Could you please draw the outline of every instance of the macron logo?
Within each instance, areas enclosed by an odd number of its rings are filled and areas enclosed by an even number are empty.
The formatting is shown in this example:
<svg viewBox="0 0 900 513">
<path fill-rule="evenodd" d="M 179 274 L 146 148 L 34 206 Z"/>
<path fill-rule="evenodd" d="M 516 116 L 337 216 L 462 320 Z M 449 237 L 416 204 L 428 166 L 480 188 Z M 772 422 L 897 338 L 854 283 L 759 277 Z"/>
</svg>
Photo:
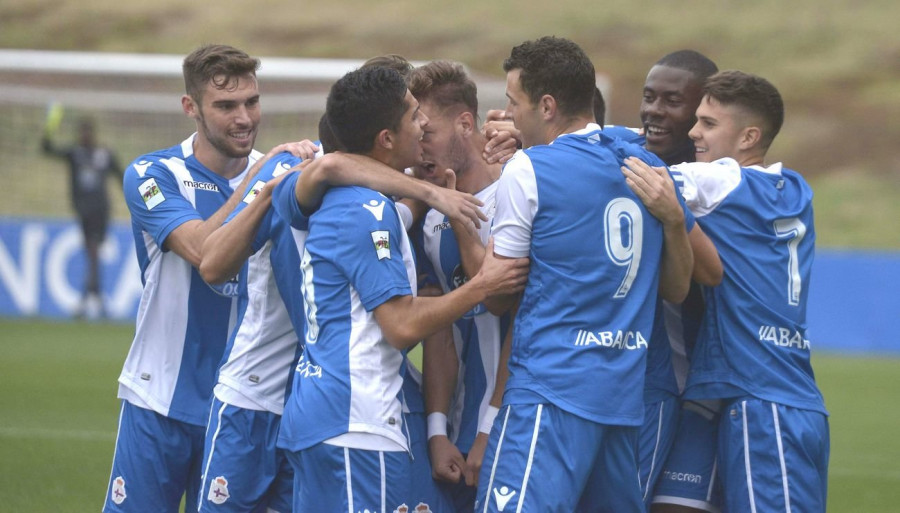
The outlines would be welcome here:
<svg viewBox="0 0 900 513">
<path fill-rule="evenodd" d="M 273 173 L 273 177 L 278 177 L 286 172 L 290 171 L 291 167 L 287 162 L 280 162 L 276 164 L 275 169 Z"/>
<path fill-rule="evenodd" d="M 139 177 L 143 178 L 147 170 L 153 163 L 149 161 L 143 160 L 132 165 L 137 172 Z"/>
<path fill-rule="evenodd" d="M 374 200 L 370 200 L 368 204 L 361 205 L 366 209 L 375 217 L 378 222 L 382 221 L 385 202 L 381 201 L 380 203 L 373 199 Z"/>
<path fill-rule="evenodd" d="M 514 490 L 510 490 L 507 486 L 502 486 L 500 489 L 494 488 L 493 492 L 498 510 L 502 512 L 512 498 L 517 492 Z"/>
</svg>

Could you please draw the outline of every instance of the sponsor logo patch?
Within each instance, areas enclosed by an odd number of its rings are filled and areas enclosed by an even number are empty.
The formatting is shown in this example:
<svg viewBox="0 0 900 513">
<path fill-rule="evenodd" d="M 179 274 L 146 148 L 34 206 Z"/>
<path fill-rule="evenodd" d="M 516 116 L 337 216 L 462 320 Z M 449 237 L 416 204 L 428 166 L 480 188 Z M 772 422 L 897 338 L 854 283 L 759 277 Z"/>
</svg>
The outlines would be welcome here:
<svg viewBox="0 0 900 513">
<path fill-rule="evenodd" d="M 228 490 L 228 480 L 222 476 L 214 478 L 211 482 L 210 489 L 208 495 L 208 500 L 216 504 L 220 505 L 226 502 L 230 496 Z"/>
<path fill-rule="evenodd" d="M 123 477 L 119 476 L 114 479 L 112 488 L 111 493 L 111 501 L 117 505 L 120 505 L 127 497 L 125 489 L 125 482 Z"/>
<path fill-rule="evenodd" d="M 138 187 L 139 192 L 148 210 L 152 210 L 156 206 L 164 201 L 165 197 L 156 182 L 154 178 L 150 178 L 150 179 L 140 184 Z"/>
<path fill-rule="evenodd" d="M 257 180 L 254 184 L 248 191 L 243 200 L 244 203 L 249 204 L 253 202 L 260 193 L 265 184 L 265 182 Z"/>
<path fill-rule="evenodd" d="M 389 231 L 385 230 L 378 230 L 371 233 L 372 238 L 378 259 L 381 260 L 386 258 L 391 259 L 390 248 L 390 240 Z"/>
<path fill-rule="evenodd" d="M 218 188 L 215 184 L 206 182 L 202 182 L 189 180 L 182 180 L 185 187 L 202 190 L 213 191 L 218 192 Z"/>
</svg>

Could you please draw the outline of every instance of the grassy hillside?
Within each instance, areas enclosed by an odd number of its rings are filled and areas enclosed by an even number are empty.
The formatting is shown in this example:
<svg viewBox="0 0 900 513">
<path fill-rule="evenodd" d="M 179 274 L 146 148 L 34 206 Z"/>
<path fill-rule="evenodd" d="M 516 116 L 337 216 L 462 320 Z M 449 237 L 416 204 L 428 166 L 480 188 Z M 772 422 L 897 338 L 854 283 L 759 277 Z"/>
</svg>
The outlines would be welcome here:
<svg viewBox="0 0 900 513">
<path fill-rule="evenodd" d="M 583 2 L 564 0 L 549 3 L 532 0 L 483 2 L 468 0 L 450 3 L 432 0 L 379 2 L 357 0 L 292 2 L 285 0 L 236 1 L 226 0 L 210 4 L 165 0 L 151 2 L 104 0 L 51 2 L 47 0 L 5 0 L 0 7 L 0 47 L 184 54 L 203 42 L 228 42 L 256 55 L 361 58 L 390 51 L 415 59 L 450 58 L 465 62 L 475 70 L 500 76 L 500 64 L 512 45 L 547 33 L 570 37 L 586 48 L 599 70 L 611 79 L 610 120 L 618 124 L 635 125 L 643 78 L 655 59 L 678 48 L 695 48 L 709 55 L 723 68 L 738 68 L 766 76 L 779 87 L 786 99 L 787 121 L 770 153 L 771 161 L 782 160 L 809 177 L 817 192 L 820 240 L 822 245 L 900 248 L 900 227 L 892 221 L 900 217 L 896 191 L 900 182 L 900 159 L 894 145 L 900 137 L 900 41 L 895 33 L 900 4 L 884 0 L 861 2 L 826 0 L 735 2 Z M 867 228 L 875 220 L 877 231 Z"/>
</svg>

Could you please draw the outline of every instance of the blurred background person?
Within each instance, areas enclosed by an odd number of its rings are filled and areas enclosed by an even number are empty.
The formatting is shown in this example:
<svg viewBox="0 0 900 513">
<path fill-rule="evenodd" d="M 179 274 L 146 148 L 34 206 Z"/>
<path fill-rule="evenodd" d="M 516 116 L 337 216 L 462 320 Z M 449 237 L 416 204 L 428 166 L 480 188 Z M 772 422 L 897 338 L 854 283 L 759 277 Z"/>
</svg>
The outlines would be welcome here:
<svg viewBox="0 0 900 513">
<path fill-rule="evenodd" d="M 69 146 L 58 146 L 54 141 L 62 115 L 61 107 L 54 104 L 48 116 L 41 142 L 41 147 L 44 154 L 66 160 L 69 164 L 71 201 L 82 228 L 87 264 L 82 300 L 75 313 L 75 317 L 100 318 L 105 316 L 105 309 L 101 295 L 99 251 L 106 235 L 110 212 L 110 205 L 107 190 L 108 177 L 114 176 L 121 182 L 122 171 L 115 154 L 108 148 L 98 145 L 94 120 L 84 116 L 77 122 L 77 141 Z"/>
</svg>

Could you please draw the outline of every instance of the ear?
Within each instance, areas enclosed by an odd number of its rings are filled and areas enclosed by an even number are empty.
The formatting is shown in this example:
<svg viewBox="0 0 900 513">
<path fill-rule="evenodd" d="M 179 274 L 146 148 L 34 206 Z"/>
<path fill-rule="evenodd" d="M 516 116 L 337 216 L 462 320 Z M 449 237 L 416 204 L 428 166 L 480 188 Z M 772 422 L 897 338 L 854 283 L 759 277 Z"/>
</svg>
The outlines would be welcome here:
<svg viewBox="0 0 900 513">
<path fill-rule="evenodd" d="M 550 120 L 556 116 L 557 108 L 557 103 L 554 97 L 548 94 L 545 94 L 539 99 L 538 108 L 541 115 L 544 120 Z"/>
<path fill-rule="evenodd" d="M 395 141 L 393 132 L 388 129 L 383 129 L 376 135 L 375 140 L 375 147 L 380 147 L 389 150 L 393 150 L 393 145 Z"/>
<path fill-rule="evenodd" d="M 181 99 L 182 107 L 185 114 L 192 119 L 196 119 L 199 115 L 199 107 L 194 100 L 190 95 L 184 94 Z"/>
<path fill-rule="evenodd" d="M 469 137 L 476 128 L 474 116 L 469 111 L 464 111 L 457 116 L 456 121 L 456 128 L 462 137 Z"/>
<path fill-rule="evenodd" d="M 761 139 L 761 130 L 759 127 L 750 125 L 744 128 L 742 131 L 739 139 L 738 148 L 743 151 L 749 150 L 757 146 Z"/>
</svg>

